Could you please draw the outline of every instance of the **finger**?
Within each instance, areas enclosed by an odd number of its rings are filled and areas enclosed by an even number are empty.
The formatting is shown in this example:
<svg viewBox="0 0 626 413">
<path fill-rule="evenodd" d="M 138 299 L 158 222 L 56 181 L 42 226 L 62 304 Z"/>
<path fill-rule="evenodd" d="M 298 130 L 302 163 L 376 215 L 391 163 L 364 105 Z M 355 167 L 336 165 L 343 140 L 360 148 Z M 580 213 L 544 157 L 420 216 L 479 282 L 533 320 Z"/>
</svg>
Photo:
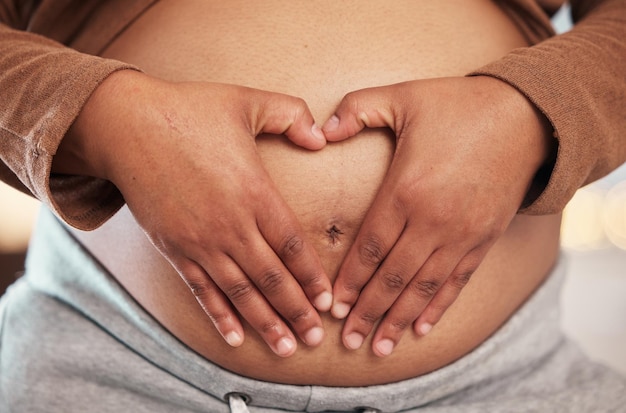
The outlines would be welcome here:
<svg viewBox="0 0 626 413">
<path fill-rule="evenodd" d="M 304 234 L 297 219 L 279 195 L 272 197 L 267 197 L 264 206 L 266 211 L 272 211 L 272 214 L 265 214 L 257 218 L 257 224 L 262 235 L 299 285 L 297 291 L 303 290 L 308 300 L 320 311 L 329 311 L 332 304 L 332 284 L 321 263 L 319 256 Z"/>
<path fill-rule="evenodd" d="M 413 328 L 416 334 L 423 336 L 429 333 L 432 329 L 440 320 L 445 313 L 458 297 L 463 289 L 469 281 L 472 275 L 478 267 L 488 249 L 483 247 L 474 250 L 463 258 L 453 270 L 443 285 L 417 319 L 413 324 Z"/>
<path fill-rule="evenodd" d="M 382 357 L 390 355 L 400 341 L 402 336 L 429 304 L 434 297 L 446 282 L 458 261 L 458 255 L 453 251 L 438 249 L 428 257 L 415 276 L 407 285 L 379 325 L 372 341 L 372 347 L 375 354 Z"/>
<path fill-rule="evenodd" d="M 324 333 L 320 316 L 307 298 L 300 286 L 263 238 L 259 238 L 251 242 L 249 250 L 243 252 L 248 254 L 245 260 L 241 257 L 233 256 L 243 270 L 254 283 L 256 289 L 279 315 L 288 323 L 299 338 L 307 345 L 314 346 L 320 344 L 324 337 Z"/>
<path fill-rule="evenodd" d="M 348 349 L 356 349 L 360 347 L 364 340 L 371 332 L 375 326 L 395 304 L 398 299 L 414 277 L 422 263 L 427 259 L 431 250 L 427 248 L 417 247 L 419 241 L 403 235 L 396 244 L 383 263 L 359 295 L 357 302 L 346 320 L 342 334 L 344 343 Z M 417 313 L 409 320 L 402 320 L 404 324 L 401 329 L 410 326 L 417 316 Z"/>
<path fill-rule="evenodd" d="M 380 192 L 367 214 L 354 242 L 344 260 L 339 271 L 333 287 L 333 304 L 331 312 L 334 317 L 341 319 L 346 317 L 357 300 L 362 289 L 376 271 L 396 242 L 404 229 L 406 219 L 403 213 L 396 208 L 385 192 Z"/>
<path fill-rule="evenodd" d="M 234 347 L 240 346 L 244 340 L 244 331 L 238 317 L 233 309 L 231 304 L 226 298 L 222 292 L 203 269 L 196 262 L 191 262 L 179 270 L 181 276 L 204 311 L 210 318 L 217 330 L 228 344 Z"/>
<path fill-rule="evenodd" d="M 393 102 L 392 87 L 381 87 L 365 89 L 349 93 L 342 99 L 335 112 L 323 125 L 322 129 L 328 141 L 339 141 L 355 135 L 365 127 L 373 128 L 380 127 L 390 127 L 395 130 L 395 118 L 391 103 Z"/>
<path fill-rule="evenodd" d="M 226 296 L 243 317 L 268 345 L 273 352 L 279 356 L 284 357 L 290 356 L 296 351 L 297 345 L 295 338 L 289 328 L 264 297 L 252 281 L 241 269 L 238 265 L 229 258 L 218 260 L 213 259 L 211 263 L 206 263 L 205 268 L 213 267 L 213 274 L 209 273 Z"/>
<path fill-rule="evenodd" d="M 254 131 L 255 136 L 261 133 L 282 134 L 286 135 L 293 143 L 304 148 L 312 150 L 318 150 L 322 148 L 326 145 L 326 139 L 320 127 L 316 124 L 308 106 L 303 99 L 281 94 L 266 92 L 261 92 L 263 95 L 258 108 L 253 112 L 257 115 L 253 121 L 255 126 Z"/>
</svg>

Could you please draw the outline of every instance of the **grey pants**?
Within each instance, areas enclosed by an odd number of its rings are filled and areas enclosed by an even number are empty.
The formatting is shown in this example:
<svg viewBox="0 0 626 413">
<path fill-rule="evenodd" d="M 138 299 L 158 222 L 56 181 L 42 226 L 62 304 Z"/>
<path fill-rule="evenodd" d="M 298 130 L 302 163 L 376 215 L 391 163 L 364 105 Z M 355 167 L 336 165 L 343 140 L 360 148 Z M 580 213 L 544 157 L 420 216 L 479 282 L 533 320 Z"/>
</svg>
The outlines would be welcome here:
<svg viewBox="0 0 626 413">
<path fill-rule="evenodd" d="M 93 258 L 75 241 L 49 212 L 43 211 L 31 244 L 25 275 L 0 300 L 0 413 L 113 412 L 118 413 L 203 412 L 210 413 L 246 411 L 257 412 L 343 412 L 366 411 L 395 412 L 626 412 L 626 379 L 606 368 L 587 359 L 559 330 L 558 299 L 564 271 L 564 259 L 548 280 L 502 328 L 471 353 L 452 364 L 426 375 L 396 383 L 360 388 L 285 385 L 259 381 L 236 375 L 217 366 L 196 354 L 170 334 L 137 304 Z"/>
</svg>

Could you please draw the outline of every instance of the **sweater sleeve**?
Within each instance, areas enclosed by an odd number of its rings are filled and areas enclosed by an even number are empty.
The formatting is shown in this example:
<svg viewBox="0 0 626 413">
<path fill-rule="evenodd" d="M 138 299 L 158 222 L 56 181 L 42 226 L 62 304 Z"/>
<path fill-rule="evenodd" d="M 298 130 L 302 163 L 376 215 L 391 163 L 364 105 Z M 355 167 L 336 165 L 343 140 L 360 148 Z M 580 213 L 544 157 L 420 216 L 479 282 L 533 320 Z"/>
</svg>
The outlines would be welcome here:
<svg viewBox="0 0 626 413">
<path fill-rule="evenodd" d="M 528 202 L 519 212 L 529 214 L 551 214 L 560 212 L 579 188 L 606 175 L 626 161 L 626 0 L 571 0 L 571 8 L 575 24 L 571 31 L 548 39 L 531 47 L 516 49 L 506 56 L 475 71 L 469 75 L 486 75 L 498 78 L 514 86 L 541 110 L 551 123 L 558 143 L 556 158 L 543 178 L 539 177 L 539 194 Z"/>
<path fill-rule="evenodd" d="M 80 53 L 42 36 L 9 27 L 6 16 L 1 16 L 0 26 L 0 179 L 19 190 L 31 194 L 48 206 L 62 219 L 69 224 L 80 229 L 88 230 L 96 228 L 111 216 L 125 203 L 118 190 L 110 182 L 90 177 L 51 175 L 52 160 L 63 137 L 92 93 L 107 76 L 118 70 L 133 68 L 126 64 Z"/>
</svg>

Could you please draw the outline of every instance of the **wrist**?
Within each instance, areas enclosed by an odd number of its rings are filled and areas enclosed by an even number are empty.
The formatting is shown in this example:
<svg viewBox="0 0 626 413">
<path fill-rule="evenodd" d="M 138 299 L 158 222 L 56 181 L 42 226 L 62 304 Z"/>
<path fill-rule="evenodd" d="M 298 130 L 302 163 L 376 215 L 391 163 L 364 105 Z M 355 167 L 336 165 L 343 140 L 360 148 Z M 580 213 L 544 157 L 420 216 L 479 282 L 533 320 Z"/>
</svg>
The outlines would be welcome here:
<svg viewBox="0 0 626 413">
<path fill-rule="evenodd" d="M 508 122 L 513 133 L 516 144 L 515 153 L 525 172 L 523 178 L 527 183 L 527 190 L 521 207 L 529 206 L 544 190 L 549 180 L 556 158 L 558 144 L 552 124 L 548 118 L 532 100 L 515 87 L 504 81 L 491 76 L 475 76 L 483 79 L 494 88 L 493 92 L 498 105 L 502 105 L 503 122 Z"/>
<path fill-rule="evenodd" d="M 52 168 L 52 173 L 89 176 L 105 179 L 109 179 L 109 161 L 114 156 L 114 151 L 118 147 L 116 139 L 124 128 L 122 115 L 126 112 L 125 105 L 137 84 L 139 79 L 146 76 L 134 70 L 120 70 L 111 74 L 96 88 L 87 101 L 62 140 L 54 157 Z"/>
<path fill-rule="evenodd" d="M 486 79 L 493 85 L 499 97 L 496 101 L 503 106 L 503 110 L 506 115 L 505 120 L 515 127 L 520 142 L 524 147 L 528 156 L 526 157 L 531 167 L 536 170 L 550 160 L 552 154 L 556 144 L 552 124 L 544 113 L 525 95 L 519 90 L 505 81 L 493 77 L 485 76 L 477 76 Z"/>
<path fill-rule="evenodd" d="M 525 208 L 532 204 L 544 191 L 550 179 L 555 164 L 558 147 L 558 141 L 555 137 L 554 127 L 546 115 L 525 95 L 520 91 L 507 83 L 500 81 L 504 84 L 513 92 L 520 108 L 520 115 L 527 127 L 528 145 L 528 150 L 531 155 L 530 162 L 530 171 L 532 174 L 525 196 L 520 206 L 521 209 Z"/>
</svg>

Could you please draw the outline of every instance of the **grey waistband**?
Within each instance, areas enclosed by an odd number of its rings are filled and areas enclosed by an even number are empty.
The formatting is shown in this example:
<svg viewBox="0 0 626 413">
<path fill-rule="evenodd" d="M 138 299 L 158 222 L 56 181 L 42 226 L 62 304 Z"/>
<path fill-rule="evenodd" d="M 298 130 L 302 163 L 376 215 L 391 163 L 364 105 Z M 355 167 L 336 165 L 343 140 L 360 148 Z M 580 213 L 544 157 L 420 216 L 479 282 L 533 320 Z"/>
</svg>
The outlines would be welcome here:
<svg viewBox="0 0 626 413">
<path fill-rule="evenodd" d="M 559 264 L 552 275 L 508 322 L 490 338 L 468 355 L 454 363 L 429 374 L 401 382 L 364 388 L 343 388 L 316 386 L 296 386 L 263 382 L 234 374 L 215 365 L 190 350 L 167 331 L 138 305 L 116 282 L 71 236 L 49 212 L 43 211 L 31 244 L 27 267 L 28 282 L 31 287 L 71 307 L 126 346 L 130 352 L 140 354 L 143 359 L 178 379 L 187 386 L 193 386 L 208 397 L 223 400 L 231 393 L 247 394 L 250 405 L 290 411 L 352 411 L 359 406 L 374 408 L 383 411 L 398 411 L 444 399 L 476 384 L 515 374 L 541 362 L 542 358 L 558 346 L 563 337 L 559 331 L 558 299 L 564 272 L 563 263 Z"/>
</svg>

